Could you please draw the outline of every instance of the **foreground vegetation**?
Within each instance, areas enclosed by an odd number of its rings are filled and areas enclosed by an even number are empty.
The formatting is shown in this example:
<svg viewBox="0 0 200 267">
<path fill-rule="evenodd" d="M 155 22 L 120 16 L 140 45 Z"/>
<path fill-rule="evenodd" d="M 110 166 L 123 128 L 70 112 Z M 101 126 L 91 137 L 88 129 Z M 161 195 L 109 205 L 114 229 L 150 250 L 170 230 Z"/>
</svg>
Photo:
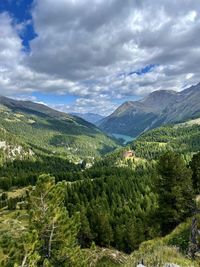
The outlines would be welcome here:
<svg viewBox="0 0 200 267">
<path fill-rule="evenodd" d="M 160 157 L 158 163 L 148 163 L 139 165 L 134 168 L 130 166 L 113 168 L 112 163 L 97 163 L 91 168 L 84 171 L 76 170 L 73 175 L 78 177 L 72 181 L 68 181 L 68 176 L 62 178 L 62 182 L 57 181 L 49 175 L 45 174 L 41 175 L 33 182 L 32 186 L 28 187 L 18 195 L 7 194 L 5 190 L 1 195 L 1 233 L 0 244 L 1 266 L 93 266 L 110 266 L 118 266 L 122 265 L 131 266 L 142 260 L 149 266 L 154 266 L 156 260 L 161 266 L 168 261 L 184 266 L 198 266 L 196 261 L 187 260 L 182 254 L 188 254 L 190 243 L 190 232 L 191 218 L 196 210 L 195 193 L 199 190 L 194 186 L 200 182 L 199 170 L 200 164 L 200 154 L 195 155 L 190 165 L 185 164 L 184 158 L 173 152 L 168 152 Z M 185 220 L 189 220 L 184 227 L 164 238 L 156 239 L 169 233 Z M 114 252 L 108 249 L 112 247 L 127 253 L 135 252 L 129 256 L 122 254 L 112 256 Z M 107 247 L 108 250 L 103 251 L 97 247 Z M 154 239 L 153 241 L 143 242 Z"/>
</svg>

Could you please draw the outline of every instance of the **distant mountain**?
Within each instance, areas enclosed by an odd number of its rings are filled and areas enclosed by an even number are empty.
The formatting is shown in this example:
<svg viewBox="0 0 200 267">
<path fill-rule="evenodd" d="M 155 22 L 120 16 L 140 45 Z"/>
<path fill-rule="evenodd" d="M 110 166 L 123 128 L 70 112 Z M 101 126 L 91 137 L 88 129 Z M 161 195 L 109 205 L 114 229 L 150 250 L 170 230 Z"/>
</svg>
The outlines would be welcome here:
<svg viewBox="0 0 200 267">
<path fill-rule="evenodd" d="M 15 136 L 19 142 L 32 147 L 37 147 L 38 149 L 47 150 L 51 153 L 64 155 L 72 159 L 78 159 L 86 157 L 92 157 L 99 156 L 114 149 L 118 146 L 115 142 L 94 125 L 78 117 L 57 111 L 44 105 L 27 101 L 20 101 L 0 96 L 0 127 L 1 131 L 5 132 L 4 139 L 0 139 L 1 142 L 10 142 Z M 4 140 L 11 135 L 13 136 L 8 140 Z"/>
<path fill-rule="evenodd" d="M 81 118 L 85 120 L 98 126 L 98 122 L 106 117 L 103 116 L 98 114 L 92 113 L 71 113 L 71 114 Z"/>
<path fill-rule="evenodd" d="M 155 91 L 147 96 L 147 97 L 139 101 L 129 101 L 124 103 L 119 107 L 109 116 L 103 119 L 100 124 L 99 127 L 104 131 L 111 134 L 121 134 L 130 136 L 135 137 L 146 131 L 146 130 L 155 128 L 162 125 L 174 122 L 181 122 L 185 120 L 190 119 L 196 118 L 200 116 L 200 83 L 180 92 L 176 92 L 171 90 L 163 90 Z"/>
</svg>

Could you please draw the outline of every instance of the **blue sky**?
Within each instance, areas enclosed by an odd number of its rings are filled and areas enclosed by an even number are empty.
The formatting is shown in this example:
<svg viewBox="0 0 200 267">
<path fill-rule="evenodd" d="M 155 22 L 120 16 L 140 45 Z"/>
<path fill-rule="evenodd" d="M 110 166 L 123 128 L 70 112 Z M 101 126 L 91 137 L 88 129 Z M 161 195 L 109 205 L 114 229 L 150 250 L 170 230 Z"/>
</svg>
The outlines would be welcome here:
<svg viewBox="0 0 200 267">
<path fill-rule="evenodd" d="M 110 113 L 122 103 L 129 100 L 137 100 L 156 90 L 174 90 L 178 91 L 186 87 L 199 82 L 200 36 L 199 30 L 200 26 L 200 7 L 196 0 L 183 0 L 181 6 L 176 2 L 159 0 L 155 2 L 147 0 L 145 5 L 139 5 L 137 0 L 124 2 L 120 0 L 107 1 L 103 0 L 85 0 L 2 0 L 0 4 L 0 33 L 2 37 L 0 43 L 0 94 L 15 98 L 28 99 L 44 103 L 66 112 L 93 112 L 106 115 Z"/>
<path fill-rule="evenodd" d="M 19 35 L 22 41 L 23 46 L 25 50 L 29 50 L 30 49 L 29 45 L 29 41 L 33 39 L 37 36 L 34 30 L 34 28 L 32 22 L 32 16 L 30 11 L 33 3 L 33 0 L 14 0 L 16 1 L 10 0 L 4 0 L 0 2 L 0 12 L 8 12 L 9 14 L 13 19 L 13 24 L 17 24 L 30 22 L 25 26 L 23 33 Z"/>
<path fill-rule="evenodd" d="M 40 101 L 44 103 L 47 103 L 53 105 L 57 105 L 65 103 L 65 104 L 69 105 L 75 101 L 78 98 L 72 95 L 60 95 L 52 93 L 48 93 L 36 92 L 31 95 Z"/>
</svg>

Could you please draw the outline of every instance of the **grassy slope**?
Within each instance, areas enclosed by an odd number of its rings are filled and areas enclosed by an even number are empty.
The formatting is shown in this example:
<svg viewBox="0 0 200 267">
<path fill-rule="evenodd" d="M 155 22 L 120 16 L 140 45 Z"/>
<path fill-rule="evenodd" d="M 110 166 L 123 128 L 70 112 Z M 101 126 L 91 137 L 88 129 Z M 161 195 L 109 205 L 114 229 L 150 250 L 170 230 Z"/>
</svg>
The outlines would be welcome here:
<svg viewBox="0 0 200 267">
<path fill-rule="evenodd" d="M 54 153 L 65 154 L 70 158 L 94 157 L 99 156 L 116 148 L 117 144 L 111 139 L 105 135 L 97 128 L 91 124 L 86 122 L 81 119 L 74 117 L 54 117 L 34 111 L 12 110 L 2 105 L 0 106 L 0 122 L 1 128 L 5 129 L 10 134 L 16 137 L 20 141 L 33 146 L 48 150 Z"/>
<path fill-rule="evenodd" d="M 188 219 L 188 221 L 179 225 L 173 232 L 163 238 L 159 238 L 142 243 L 138 251 L 133 252 L 130 256 L 124 267 L 128 267 L 135 266 L 135 264 L 143 259 L 145 264 L 149 267 L 161 266 L 162 267 L 167 263 L 173 263 L 178 265 L 182 267 L 194 267 L 199 266 L 197 261 L 192 261 L 186 257 L 188 248 L 189 236 L 190 227 L 191 223 L 191 219 Z"/>
<path fill-rule="evenodd" d="M 176 264 L 182 267 L 199 267 L 199 260 L 193 261 L 186 256 L 188 248 L 189 234 L 191 222 L 191 219 L 189 219 L 184 223 L 180 224 L 173 232 L 168 235 L 164 237 L 158 238 L 142 243 L 139 249 L 135 251 L 130 255 L 126 255 L 115 250 L 111 250 L 107 249 L 104 251 L 101 249 L 97 249 L 93 251 L 89 251 L 92 256 L 93 254 L 92 259 L 99 258 L 96 265 L 91 265 L 98 267 L 113 267 L 117 266 L 126 267 L 130 267 L 137 266 L 138 262 L 144 261 L 145 266 L 152 267 L 162 267 L 166 265 L 164 264 L 171 263 Z"/>
</svg>

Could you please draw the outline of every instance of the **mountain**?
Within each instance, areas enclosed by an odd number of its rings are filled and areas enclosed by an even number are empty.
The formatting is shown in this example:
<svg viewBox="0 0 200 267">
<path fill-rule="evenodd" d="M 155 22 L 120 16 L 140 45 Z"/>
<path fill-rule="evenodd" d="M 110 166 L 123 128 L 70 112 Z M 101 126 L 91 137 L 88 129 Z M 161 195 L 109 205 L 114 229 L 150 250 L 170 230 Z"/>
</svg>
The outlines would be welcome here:
<svg viewBox="0 0 200 267">
<path fill-rule="evenodd" d="M 172 90 L 163 90 L 155 91 L 142 100 L 136 101 L 129 101 L 124 103 L 119 107 L 109 116 L 103 119 L 100 124 L 99 127 L 104 131 L 111 134 L 121 134 L 130 136 L 135 137 L 146 131 L 146 130 L 155 128 L 162 125 L 171 123 L 176 122 L 180 122 L 188 119 L 197 118 L 200 114 L 200 83 L 180 92 L 176 92 Z"/>
<path fill-rule="evenodd" d="M 102 119 L 106 117 L 103 116 L 98 114 L 92 113 L 72 113 L 72 115 L 74 115 L 83 119 L 98 126 L 98 122 L 102 120 Z"/>
<path fill-rule="evenodd" d="M 3 140 L 2 137 L 0 141 L 12 142 L 13 138 L 16 138 L 15 142 L 24 144 L 41 149 L 50 151 L 51 153 L 64 155 L 72 159 L 79 159 L 85 157 L 92 157 L 99 156 L 114 149 L 118 146 L 115 142 L 94 125 L 78 117 L 57 111 L 44 105 L 27 101 L 20 101 L 0 96 L 0 119 L 1 131 L 6 132 Z M 5 139 L 11 135 L 10 141 Z"/>
</svg>

